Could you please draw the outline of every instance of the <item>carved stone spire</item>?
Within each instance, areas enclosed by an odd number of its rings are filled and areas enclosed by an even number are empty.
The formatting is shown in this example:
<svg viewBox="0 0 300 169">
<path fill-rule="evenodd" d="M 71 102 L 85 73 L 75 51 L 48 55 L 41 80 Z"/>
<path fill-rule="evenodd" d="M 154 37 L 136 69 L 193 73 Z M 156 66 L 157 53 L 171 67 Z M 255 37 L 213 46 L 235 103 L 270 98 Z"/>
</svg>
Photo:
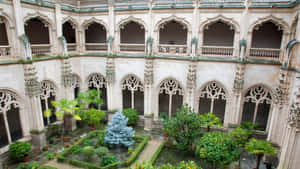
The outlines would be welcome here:
<svg viewBox="0 0 300 169">
<path fill-rule="evenodd" d="M 296 98 L 294 102 L 292 104 L 290 108 L 289 114 L 288 117 L 288 124 L 293 127 L 300 128 L 300 88 L 298 88 L 298 90 L 296 94 Z"/>
<path fill-rule="evenodd" d="M 147 59 L 145 65 L 144 77 L 145 85 L 152 85 L 153 83 L 153 60 L 151 59 Z"/>
<path fill-rule="evenodd" d="M 187 79 L 187 88 L 190 89 L 194 89 L 196 85 L 196 80 L 197 76 L 196 73 L 197 65 L 195 63 L 191 63 L 189 66 L 188 70 Z"/>
<path fill-rule="evenodd" d="M 62 62 L 62 81 L 64 86 L 67 87 L 71 87 L 73 80 L 72 71 L 71 64 L 69 60 L 70 59 L 63 59 Z"/>
<path fill-rule="evenodd" d="M 286 70 L 280 69 L 280 73 L 278 77 L 279 83 L 277 88 L 276 89 L 276 102 L 281 105 L 286 104 L 288 104 L 289 98 L 289 91 L 290 79 L 288 74 L 288 70 Z"/>
<path fill-rule="evenodd" d="M 112 84 L 110 83 L 114 83 L 115 79 L 115 70 L 114 59 L 110 58 L 107 58 L 106 67 L 106 77 L 107 83 Z"/>
<path fill-rule="evenodd" d="M 238 64 L 236 68 L 234 83 L 234 90 L 235 92 L 239 92 L 242 91 L 242 90 L 244 86 L 244 78 L 245 68 L 245 64 Z"/>
<path fill-rule="evenodd" d="M 26 95 L 28 95 L 30 97 L 37 96 L 39 95 L 41 91 L 40 90 L 40 83 L 38 81 L 37 72 L 34 65 L 32 64 L 25 64 L 24 67 L 25 85 Z"/>
</svg>

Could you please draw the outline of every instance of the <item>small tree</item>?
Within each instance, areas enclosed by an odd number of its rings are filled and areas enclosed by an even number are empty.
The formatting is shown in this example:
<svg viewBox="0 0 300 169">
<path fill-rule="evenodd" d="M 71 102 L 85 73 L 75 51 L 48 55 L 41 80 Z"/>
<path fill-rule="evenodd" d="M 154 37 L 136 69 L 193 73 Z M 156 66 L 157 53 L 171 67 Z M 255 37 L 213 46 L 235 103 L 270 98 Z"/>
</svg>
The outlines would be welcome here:
<svg viewBox="0 0 300 169">
<path fill-rule="evenodd" d="M 234 161 L 238 160 L 240 152 L 239 153 L 238 148 L 234 141 L 230 136 L 225 133 L 219 132 L 209 132 L 204 135 L 198 142 L 197 146 L 196 147 L 196 154 L 198 158 L 204 159 L 209 162 L 212 163 L 213 167 L 211 168 L 216 169 L 218 165 L 219 167 L 228 165 L 229 164 Z"/>
<path fill-rule="evenodd" d="M 103 100 L 101 98 L 101 91 L 93 89 L 92 90 L 88 90 L 84 92 L 80 92 L 77 98 L 78 104 L 81 111 L 84 110 L 86 110 L 90 105 L 94 105 L 99 109 L 101 109 L 101 105 L 103 104 Z"/>
<path fill-rule="evenodd" d="M 133 138 L 134 134 L 132 127 L 127 127 L 127 124 L 128 118 L 125 117 L 122 113 L 123 112 L 118 112 L 114 114 L 112 118 L 112 122 L 108 124 L 107 128 L 106 129 L 106 134 L 104 138 L 104 142 L 108 144 L 110 145 L 108 146 L 118 146 L 123 145 L 127 147 L 130 147 L 134 142 Z"/>
<path fill-rule="evenodd" d="M 77 120 L 81 120 L 80 116 L 76 115 L 75 112 L 75 111 L 79 109 L 76 107 L 77 103 L 77 101 L 75 100 L 68 101 L 67 99 L 62 99 L 57 102 L 58 101 L 52 101 L 51 103 L 56 109 L 55 115 L 61 119 L 63 119 L 64 121 L 65 116 L 72 116 Z M 62 128 L 62 141 L 64 145 L 64 143 L 63 139 L 65 126 L 63 123 Z M 50 117 L 52 113 L 51 109 L 49 109 L 45 111 L 45 114 L 50 115 Z"/>
<path fill-rule="evenodd" d="M 257 159 L 257 162 L 256 169 L 259 169 L 259 165 L 262 158 L 264 154 L 273 155 L 277 153 L 276 149 L 272 146 L 270 142 L 262 140 L 258 140 L 253 138 L 247 143 L 246 144 L 245 149 L 249 154 L 253 154 L 256 155 Z"/>
<path fill-rule="evenodd" d="M 139 118 L 138 111 L 135 109 L 127 108 L 129 109 L 124 109 L 123 111 L 123 115 L 128 118 L 128 125 L 135 125 L 137 121 Z"/>
<path fill-rule="evenodd" d="M 220 119 L 214 114 L 209 112 L 210 113 L 208 113 L 201 115 L 200 114 L 200 119 L 203 126 L 207 127 L 207 132 L 209 132 L 211 127 L 213 127 L 214 126 L 219 128 L 222 127 L 222 124 Z"/>
<path fill-rule="evenodd" d="M 187 151 L 187 150 L 191 150 L 192 146 L 195 141 L 195 139 L 201 135 L 201 121 L 199 120 L 199 116 L 189 107 L 187 105 L 183 105 L 181 109 L 177 110 L 176 116 L 171 118 L 171 119 L 166 118 L 163 122 L 164 126 L 163 131 L 169 134 L 170 137 L 174 138 L 174 139 L 177 143 L 177 147 L 182 150 Z"/>
</svg>

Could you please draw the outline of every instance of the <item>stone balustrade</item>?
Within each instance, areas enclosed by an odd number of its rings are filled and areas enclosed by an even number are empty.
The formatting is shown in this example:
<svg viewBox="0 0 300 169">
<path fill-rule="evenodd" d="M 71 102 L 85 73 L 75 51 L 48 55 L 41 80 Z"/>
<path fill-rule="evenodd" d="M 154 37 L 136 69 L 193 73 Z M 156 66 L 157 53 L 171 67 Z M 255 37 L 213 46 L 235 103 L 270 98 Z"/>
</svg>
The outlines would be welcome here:
<svg viewBox="0 0 300 169">
<path fill-rule="evenodd" d="M 168 54 L 175 55 L 173 54 L 179 55 L 183 55 L 187 54 L 187 45 L 166 45 L 160 44 L 159 47 L 159 53 Z"/>
<path fill-rule="evenodd" d="M 10 56 L 11 52 L 10 51 L 11 47 L 9 46 L 0 46 L 0 57 L 6 56 Z"/>
<path fill-rule="evenodd" d="M 107 49 L 107 44 L 105 43 L 85 43 L 85 50 L 88 51 L 105 51 L 106 53 Z"/>
<path fill-rule="evenodd" d="M 279 61 L 279 60 L 281 54 L 281 50 L 280 49 L 264 48 L 250 48 L 249 58 L 261 58 L 270 60 L 274 60 Z"/>
<path fill-rule="evenodd" d="M 233 53 L 234 49 L 233 47 L 214 46 L 202 46 L 201 49 L 201 56 L 206 56 L 211 57 L 209 56 L 216 57 L 220 56 L 223 57 L 233 57 Z"/>
<path fill-rule="evenodd" d="M 32 44 L 31 47 L 32 52 L 33 56 L 37 56 L 50 55 L 51 53 L 51 45 L 49 44 Z"/>
<path fill-rule="evenodd" d="M 125 43 L 121 43 L 120 46 L 120 51 L 129 52 L 144 52 L 145 50 L 145 44 L 133 44 Z"/>
</svg>

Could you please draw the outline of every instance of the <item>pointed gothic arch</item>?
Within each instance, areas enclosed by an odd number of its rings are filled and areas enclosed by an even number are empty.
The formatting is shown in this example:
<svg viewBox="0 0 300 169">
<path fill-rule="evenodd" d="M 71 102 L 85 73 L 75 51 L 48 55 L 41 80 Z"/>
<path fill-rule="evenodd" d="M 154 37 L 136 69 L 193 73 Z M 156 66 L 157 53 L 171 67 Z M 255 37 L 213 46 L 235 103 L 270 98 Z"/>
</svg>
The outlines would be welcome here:
<svg viewBox="0 0 300 169">
<path fill-rule="evenodd" d="M 259 18 L 255 21 L 255 22 L 250 25 L 249 29 L 249 33 L 253 32 L 254 28 L 261 25 L 266 22 L 271 22 L 278 26 L 278 27 L 284 31 L 284 33 L 289 33 L 290 31 L 289 25 L 282 19 L 274 16 L 272 15 L 270 15 L 265 17 Z"/>
<path fill-rule="evenodd" d="M 161 113 L 163 112 L 168 114 L 169 118 L 174 115 L 176 114 L 176 109 L 181 108 L 183 101 L 184 90 L 182 85 L 174 78 L 168 78 L 164 80 L 159 84 L 159 90 L 158 88 L 159 94 L 158 93 L 159 103 L 159 113 Z"/>
<path fill-rule="evenodd" d="M 240 31 L 240 27 L 237 21 L 236 22 L 233 18 L 229 18 L 222 15 L 220 15 L 210 18 L 206 18 L 208 19 L 204 21 L 200 26 L 199 32 L 202 33 L 203 33 L 203 32 L 207 26 L 209 26 L 217 22 L 221 22 L 226 24 L 232 27 L 236 33 L 239 33 Z"/>
<path fill-rule="evenodd" d="M 102 110 L 107 110 L 107 83 L 105 78 L 102 74 L 98 73 L 93 73 L 89 75 L 87 79 L 88 89 L 93 89 L 97 90 L 101 92 L 101 96 L 100 96 L 103 101 L 103 103 L 101 107 Z"/>
<path fill-rule="evenodd" d="M 248 122 L 248 121 L 254 124 L 258 124 L 259 129 L 264 131 L 268 128 L 271 111 L 274 98 L 272 90 L 270 88 L 263 84 L 257 84 L 253 86 L 244 91 L 243 96 L 243 106 L 242 113 L 241 122 Z"/>
<path fill-rule="evenodd" d="M 147 31 L 148 33 L 148 27 L 147 25 L 142 19 L 134 17 L 135 16 L 130 16 L 126 18 L 121 20 L 117 25 L 118 30 L 119 32 L 121 28 L 130 22 L 135 22 L 142 26 L 146 33 Z"/>
<path fill-rule="evenodd" d="M 214 114 L 221 119 L 222 122 L 224 122 L 226 110 L 226 104 L 228 96 L 228 93 L 225 87 L 220 82 L 216 81 L 211 81 L 206 83 L 199 89 L 197 99 L 199 105 L 198 108 L 198 112 L 202 114 L 210 112 Z"/>
<path fill-rule="evenodd" d="M 80 76 L 78 74 L 72 73 L 72 81 L 71 86 L 74 92 L 74 98 L 78 98 L 77 97 L 80 91 L 80 87 L 82 86 L 81 84 L 82 82 Z"/>
<path fill-rule="evenodd" d="M 143 82 L 135 75 L 132 74 L 125 76 L 121 82 L 122 94 L 123 109 L 128 108 L 130 108 L 138 110 L 139 114 L 140 115 L 144 115 L 144 87 Z"/>
<path fill-rule="evenodd" d="M 54 82 L 53 82 L 49 80 L 42 80 L 40 86 L 41 92 L 40 96 L 42 115 L 43 113 L 44 126 L 46 126 L 52 123 L 56 122 L 57 119 L 55 113 L 54 115 L 55 109 L 55 108 L 51 103 L 51 102 L 56 100 L 57 88 L 57 87 Z M 52 113 L 53 114 L 49 117 L 46 117 L 43 112 L 50 109 Z"/>
<path fill-rule="evenodd" d="M 38 19 L 42 21 L 46 26 L 50 28 L 51 31 L 55 31 L 56 30 L 54 22 L 46 15 L 43 14 L 39 12 L 35 12 L 37 13 L 31 13 L 24 17 L 23 22 L 24 20 L 24 24 L 27 24 L 25 23 L 32 19 Z"/>
<path fill-rule="evenodd" d="M 0 148 L 7 146 L 9 144 L 22 138 L 24 135 L 22 127 L 22 120 L 20 112 L 21 112 L 21 103 L 19 99 L 19 96 L 14 92 L 10 90 L 4 89 L 0 89 Z"/>
<path fill-rule="evenodd" d="M 67 43 L 71 44 L 75 44 L 77 41 L 77 35 L 76 33 L 78 28 L 78 24 L 76 20 L 73 18 L 69 16 L 67 17 L 65 17 L 62 22 L 62 31 L 63 35 L 65 38 L 67 42 Z M 72 49 L 70 45 L 68 45 L 68 50 L 71 51 L 76 51 L 76 45 L 75 48 L 72 46 Z"/>
</svg>

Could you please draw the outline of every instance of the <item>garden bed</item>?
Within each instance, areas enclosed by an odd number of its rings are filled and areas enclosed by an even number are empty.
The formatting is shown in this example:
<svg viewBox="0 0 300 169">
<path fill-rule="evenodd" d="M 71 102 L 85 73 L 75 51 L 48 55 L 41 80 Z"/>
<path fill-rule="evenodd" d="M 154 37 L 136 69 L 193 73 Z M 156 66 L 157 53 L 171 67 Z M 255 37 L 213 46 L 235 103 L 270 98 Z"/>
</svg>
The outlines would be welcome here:
<svg viewBox="0 0 300 169">
<path fill-rule="evenodd" d="M 120 167 L 125 167 L 129 166 L 135 161 L 146 145 L 148 141 L 149 137 L 141 136 L 134 136 L 135 143 L 134 144 L 131 151 L 128 151 L 128 149 L 124 147 L 113 148 L 109 148 L 109 152 L 108 155 L 114 155 L 117 159 L 118 161 L 109 165 L 104 166 L 100 166 L 101 159 L 95 155 L 90 159 L 88 160 L 80 153 L 78 153 L 74 154 L 74 148 L 78 147 L 91 146 L 95 148 L 95 149 L 101 146 L 104 146 L 103 143 L 99 142 L 98 138 L 102 136 L 104 136 L 105 132 L 101 130 L 97 130 L 90 132 L 87 136 L 81 139 L 75 144 L 61 153 L 59 154 L 57 158 L 58 162 L 63 162 L 68 163 L 75 166 L 82 167 L 86 167 L 92 169 L 106 169 Z"/>
</svg>

